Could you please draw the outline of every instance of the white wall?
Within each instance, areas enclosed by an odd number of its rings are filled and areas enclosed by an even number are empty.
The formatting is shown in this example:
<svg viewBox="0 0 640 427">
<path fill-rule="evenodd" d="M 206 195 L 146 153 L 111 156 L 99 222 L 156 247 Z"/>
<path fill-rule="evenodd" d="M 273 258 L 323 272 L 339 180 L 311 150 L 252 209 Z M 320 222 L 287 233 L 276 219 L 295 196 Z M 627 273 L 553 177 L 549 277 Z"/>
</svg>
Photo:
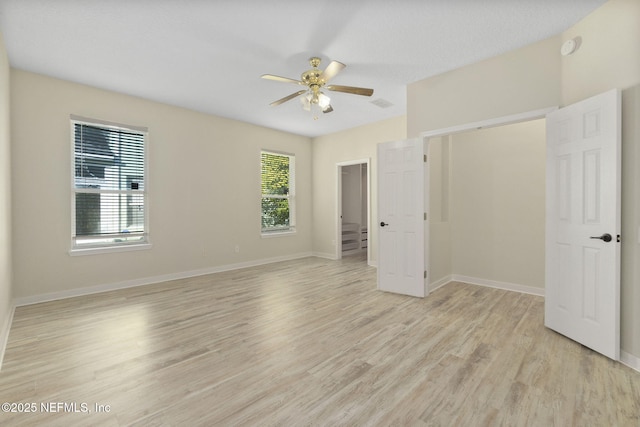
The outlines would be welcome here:
<svg viewBox="0 0 640 427">
<path fill-rule="evenodd" d="M 270 259 L 293 257 L 311 253 L 311 140 L 307 138 L 102 90 L 13 69 L 11 73 L 11 114 L 13 185 L 14 275 L 14 297 L 25 297 L 209 269 Z M 152 250 L 84 256 L 70 256 L 71 210 L 71 148 L 69 122 L 69 114 L 126 124 L 149 127 L 149 213 Z M 260 238 L 260 150 L 264 148 L 296 154 L 297 234 L 284 237 Z M 239 254 L 234 251 L 236 244 L 241 248 Z"/>
<path fill-rule="evenodd" d="M 11 227 L 11 189 L 10 122 L 9 108 L 10 104 L 9 96 L 10 74 L 10 69 L 2 35 L 0 33 L 0 364 L 1 366 L 4 347 L 9 331 L 10 319 L 12 312 L 12 259 L 11 242 L 12 238 Z"/>
<path fill-rule="evenodd" d="M 312 180 L 313 212 L 313 250 L 316 255 L 332 258 L 336 255 L 336 164 L 342 162 L 370 158 L 371 196 L 371 223 L 375 224 L 377 220 L 377 173 L 376 151 L 378 143 L 396 140 L 406 139 L 406 118 L 403 116 L 313 139 L 312 152 L 313 174 Z M 374 264 L 377 259 L 377 227 L 372 226 L 368 234 L 371 259 Z"/>
</svg>

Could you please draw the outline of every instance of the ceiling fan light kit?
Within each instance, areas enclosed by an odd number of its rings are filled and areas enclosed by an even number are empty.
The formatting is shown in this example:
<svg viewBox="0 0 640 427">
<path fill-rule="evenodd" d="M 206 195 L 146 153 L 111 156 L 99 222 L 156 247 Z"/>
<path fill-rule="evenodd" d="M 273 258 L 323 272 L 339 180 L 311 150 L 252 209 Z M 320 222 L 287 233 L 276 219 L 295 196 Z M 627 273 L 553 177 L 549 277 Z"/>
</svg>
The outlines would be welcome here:
<svg viewBox="0 0 640 427">
<path fill-rule="evenodd" d="M 320 57 L 313 57 L 308 60 L 312 68 L 302 73 L 300 80 L 268 74 L 260 76 L 265 79 L 305 86 L 307 86 L 307 89 L 301 90 L 275 101 L 270 104 L 272 106 L 277 106 L 282 104 L 301 95 L 306 94 L 300 99 L 303 109 L 307 111 L 319 110 L 325 113 L 333 112 L 333 108 L 330 103 L 330 98 L 320 90 L 324 88 L 326 90 L 365 96 L 371 96 L 373 93 L 373 89 L 349 86 L 333 85 L 325 85 L 329 80 L 335 76 L 347 66 L 339 61 L 332 61 L 323 72 L 318 67 L 321 61 Z M 314 119 L 318 119 L 314 112 Z"/>
</svg>

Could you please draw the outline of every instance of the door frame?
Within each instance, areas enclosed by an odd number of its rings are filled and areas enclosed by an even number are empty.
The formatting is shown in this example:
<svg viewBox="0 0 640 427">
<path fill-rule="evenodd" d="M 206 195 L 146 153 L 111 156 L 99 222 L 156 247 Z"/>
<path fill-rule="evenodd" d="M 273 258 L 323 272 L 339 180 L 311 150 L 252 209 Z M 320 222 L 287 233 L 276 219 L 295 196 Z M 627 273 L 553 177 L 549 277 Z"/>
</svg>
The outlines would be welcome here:
<svg viewBox="0 0 640 427">
<path fill-rule="evenodd" d="M 367 168 L 366 182 L 367 186 L 367 231 L 368 235 L 367 254 L 367 264 L 371 266 L 371 178 L 371 162 L 370 158 L 365 158 L 340 162 L 336 163 L 336 195 L 335 228 L 336 232 L 335 237 L 335 259 L 342 259 L 342 221 L 341 217 L 342 207 L 342 167 L 349 166 L 366 164 Z"/>
<path fill-rule="evenodd" d="M 431 138 L 446 136 L 469 131 L 506 125 L 535 120 L 545 118 L 547 113 L 557 110 L 559 106 L 553 106 L 537 110 L 494 118 L 443 128 L 421 132 L 420 136 L 427 141 Z"/>
</svg>

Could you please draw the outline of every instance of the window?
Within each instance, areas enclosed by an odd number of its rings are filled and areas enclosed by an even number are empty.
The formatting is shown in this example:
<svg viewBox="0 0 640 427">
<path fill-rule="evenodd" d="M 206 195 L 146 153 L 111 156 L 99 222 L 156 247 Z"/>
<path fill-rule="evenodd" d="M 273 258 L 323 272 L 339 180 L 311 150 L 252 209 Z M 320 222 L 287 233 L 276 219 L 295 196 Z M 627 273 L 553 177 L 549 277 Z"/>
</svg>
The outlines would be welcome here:
<svg viewBox="0 0 640 427">
<path fill-rule="evenodd" d="M 295 156 L 286 154 L 262 151 L 261 156 L 261 227 L 263 235 L 281 232 L 295 232 Z"/>
<path fill-rule="evenodd" d="M 120 247 L 132 246 L 148 243 L 146 176 L 146 150 L 147 134 L 146 129 L 82 120 L 72 117 L 72 139 L 74 158 L 72 217 L 72 250 Z"/>
</svg>

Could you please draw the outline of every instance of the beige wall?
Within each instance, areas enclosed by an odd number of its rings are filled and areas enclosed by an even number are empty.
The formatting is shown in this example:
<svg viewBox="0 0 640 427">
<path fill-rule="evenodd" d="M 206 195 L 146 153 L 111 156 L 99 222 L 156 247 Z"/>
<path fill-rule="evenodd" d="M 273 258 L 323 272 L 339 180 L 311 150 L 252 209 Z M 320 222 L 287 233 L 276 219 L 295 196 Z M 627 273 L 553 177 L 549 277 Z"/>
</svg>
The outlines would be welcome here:
<svg viewBox="0 0 640 427">
<path fill-rule="evenodd" d="M 560 43 L 573 38 L 579 40 L 579 47 L 573 54 L 561 58 L 562 82 L 562 105 L 567 105 L 614 88 L 627 89 L 640 83 L 640 0 L 611 0 L 562 34 Z"/>
<path fill-rule="evenodd" d="M 363 174 L 361 165 L 352 165 L 343 167 L 342 172 L 342 222 L 359 223 L 362 227 L 367 225 L 366 218 L 367 220 L 366 209 L 363 213 L 363 201 L 361 197 L 364 183 L 366 186 L 366 173 L 363 184 Z"/>
<path fill-rule="evenodd" d="M 11 230 L 11 179 L 9 111 L 9 99 L 10 69 L 2 35 L 0 33 L 0 365 L 2 360 L 4 339 L 8 334 L 12 302 L 12 287 Z"/>
<path fill-rule="evenodd" d="M 640 147 L 640 84 L 622 91 L 623 126 L 622 133 L 622 231 L 621 268 L 621 338 L 623 347 L 631 353 L 640 357 Z"/>
<path fill-rule="evenodd" d="M 563 41 L 577 37 L 580 42 L 579 47 L 572 55 L 562 58 L 562 103 L 567 105 L 613 88 L 621 88 L 623 97 L 622 138 L 622 237 L 621 317 L 621 345 L 625 351 L 640 357 L 640 155 L 638 147 L 640 140 L 640 0 L 611 0 L 561 35 Z"/>
<path fill-rule="evenodd" d="M 463 276 L 481 283 L 489 281 L 533 288 L 544 289 L 544 227 L 545 133 L 544 120 L 467 132 L 429 140 L 430 176 L 430 239 L 430 284 L 432 288 L 445 283 L 454 275 Z"/>
<path fill-rule="evenodd" d="M 558 52 L 561 37 L 557 36 L 512 52 L 408 85 L 407 97 L 408 101 L 407 130 L 408 136 L 416 136 L 423 132 L 560 105 L 560 60 Z M 430 285 L 455 274 L 463 274 L 454 270 L 454 265 L 459 268 L 464 265 L 453 260 L 453 233 L 455 226 L 451 220 L 453 213 L 452 209 L 448 220 L 430 222 Z M 441 185 L 441 172 L 432 172 L 439 169 L 442 141 L 431 141 L 431 195 L 447 194 L 450 189 Z M 492 246 L 483 251 L 484 258 L 500 252 L 500 248 Z M 529 271 L 522 274 L 526 277 L 536 277 L 540 274 Z M 455 153 L 452 148 L 450 163 L 455 163 Z M 456 169 L 452 166 L 450 177 L 456 175 Z M 462 271 L 473 271 L 465 267 Z M 483 279 L 491 278 L 472 276 Z"/>
<path fill-rule="evenodd" d="M 535 110 L 560 104 L 560 56 L 558 52 L 561 38 L 557 36 L 493 58 L 408 85 L 407 98 L 407 132 L 410 138 L 417 136 L 422 132 Z"/>
<path fill-rule="evenodd" d="M 429 226 L 425 228 L 426 239 L 430 243 L 425 252 L 426 263 L 429 271 L 428 282 L 431 288 L 447 283 L 453 274 L 452 263 L 451 212 L 451 186 L 452 172 L 451 165 L 452 155 L 451 136 L 432 138 L 428 140 L 428 182 L 427 186 L 428 200 Z"/>
<path fill-rule="evenodd" d="M 640 260 L 640 150 L 640 87 L 640 23 L 640 3 L 636 0 L 611 0 L 561 35 L 494 58 L 409 85 L 407 94 L 408 104 L 407 124 L 409 136 L 416 136 L 421 132 L 558 105 L 566 105 L 615 87 L 623 89 L 623 179 L 623 222 L 621 310 L 621 344 L 623 350 L 640 358 Z M 564 57 L 558 55 L 562 41 L 579 36 L 580 46 L 574 54 Z M 474 268 L 473 260 L 463 264 L 452 247 L 451 273 L 459 273 L 453 270 Z M 455 227 L 432 227 L 431 231 L 442 241 L 449 237 L 457 248 L 460 243 L 447 234 Z M 541 265 L 537 264 L 529 266 L 526 275 L 531 278 L 542 277 Z M 486 249 L 486 253 L 499 253 L 499 246 L 492 245 Z M 454 149 L 453 165 L 463 152 Z M 445 271 L 448 266 L 441 260 L 440 270 Z M 454 165 L 453 176 L 458 172 Z M 431 245 L 431 252 L 438 249 Z"/>
<path fill-rule="evenodd" d="M 543 119 L 529 122 L 469 132 L 454 135 L 452 143 L 452 194 L 451 211 L 452 271 L 459 275 L 544 289 L 545 237 L 545 124 Z"/>
<path fill-rule="evenodd" d="M 342 162 L 370 158 L 371 176 L 371 223 L 375 225 L 377 218 L 377 171 L 376 152 L 378 143 L 402 139 L 406 139 L 406 118 L 402 116 L 341 132 L 316 138 L 312 142 L 312 157 L 313 169 L 312 186 L 313 208 L 313 251 L 318 255 L 328 257 L 334 257 L 336 252 L 336 164 Z M 372 262 L 377 260 L 377 227 L 372 226 L 368 237 Z"/>
<path fill-rule="evenodd" d="M 14 261 L 14 297 L 24 297 L 226 266 L 311 253 L 311 140 L 307 138 L 63 81 L 13 69 L 11 76 L 13 196 Z M 151 250 L 70 257 L 71 209 L 71 151 L 69 114 L 126 124 L 149 127 L 149 203 Z M 262 147 L 296 154 L 297 234 L 292 236 L 260 238 L 260 151 Z M 241 252 L 233 251 L 238 244 Z"/>
</svg>

